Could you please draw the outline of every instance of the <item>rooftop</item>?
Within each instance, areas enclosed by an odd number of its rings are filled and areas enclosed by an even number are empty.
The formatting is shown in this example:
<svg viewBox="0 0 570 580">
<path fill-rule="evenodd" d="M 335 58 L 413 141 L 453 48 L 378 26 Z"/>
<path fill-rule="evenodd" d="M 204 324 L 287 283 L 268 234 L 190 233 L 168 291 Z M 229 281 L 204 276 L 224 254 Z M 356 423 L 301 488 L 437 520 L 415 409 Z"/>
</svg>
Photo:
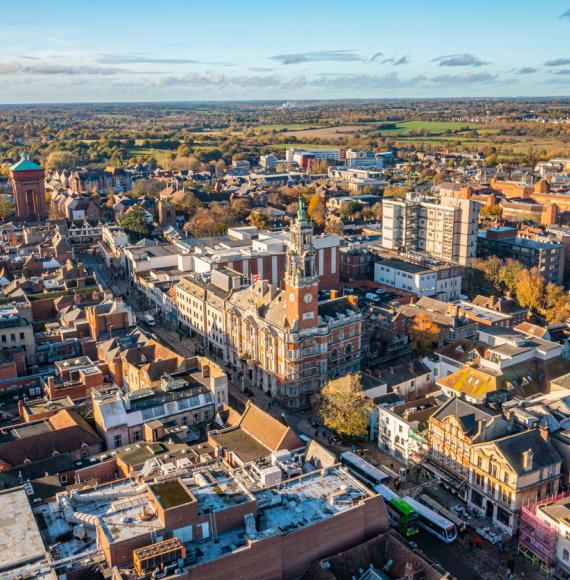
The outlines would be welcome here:
<svg viewBox="0 0 570 580">
<path fill-rule="evenodd" d="M 173 480 L 162 483 L 158 483 L 151 486 L 152 491 L 165 509 L 168 509 L 180 506 L 185 504 L 194 502 L 195 500 L 181 481 L 177 480 Z"/>
<path fill-rule="evenodd" d="M 0 510 L 2 514 L 0 521 L 0 575 L 10 568 L 44 558 L 46 550 L 24 487 L 18 487 L 0 493 Z"/>
<path fill-rule="evenodd" d="M 29 155 L 30 154 L 24 153 L 21 155 L 21 159 L 10 167 L 10 171 L 14 172 L 17 171 L 33 171 L 44 170 L 41 166 L 30 160 Z"/>
<path fill-rule="evenodd" d="M 268 456 L 272 451 L 263 445 L 240 427 L 235 427 L 230 429 L 218 432 L 212 435 L 213 439 L 224 449 L 235 454 L 245 463 L 252 461 L 259 458 Z"/>
</svg>

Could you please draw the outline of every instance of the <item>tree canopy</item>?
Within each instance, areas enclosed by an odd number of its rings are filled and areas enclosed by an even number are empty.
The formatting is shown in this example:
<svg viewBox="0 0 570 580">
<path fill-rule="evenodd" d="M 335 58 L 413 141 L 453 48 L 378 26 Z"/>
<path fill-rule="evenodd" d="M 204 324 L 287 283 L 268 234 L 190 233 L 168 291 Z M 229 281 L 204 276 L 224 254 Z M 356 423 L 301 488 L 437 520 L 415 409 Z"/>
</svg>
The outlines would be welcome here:
<svg viewBox="0 0 570 580">
<path fill-rule="evenodd" d="M 363 391 L 360 376 L 356 374 L 350 374 L 343 377 L 329 381 L 314 399 L 315 410 L 325 425 L 340 435 L 352 439 L 357 439 L 366 437 L 368 433 L 368 420 L 373 407 L 372 403 L 365 395 Z"/>
</svg>

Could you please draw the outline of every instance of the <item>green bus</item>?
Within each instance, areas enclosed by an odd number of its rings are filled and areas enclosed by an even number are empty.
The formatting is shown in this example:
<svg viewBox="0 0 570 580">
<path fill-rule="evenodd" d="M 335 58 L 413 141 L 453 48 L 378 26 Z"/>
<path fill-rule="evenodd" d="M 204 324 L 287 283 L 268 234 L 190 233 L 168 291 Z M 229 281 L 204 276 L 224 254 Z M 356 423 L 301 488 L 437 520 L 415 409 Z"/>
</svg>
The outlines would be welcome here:
<svg viewBox="0 0 570 580">
<path fill-rule="evenodd" d="M 388 506 L 392 507 L 399 531 L 406 537 L 410 537 L 419 533 L 419 517 L 417 512 L 405 501 L 400 498 L 394 498 L 388 501 Z"/>
<path fill-rule="evenodd" d="M 419 517 L 417 511 L 413 508 L 395 492 L 385 485 L 379 484 L 374 487 L 374 490 L 382 496 L 384 500 L 391 518 L 396 523 L 400 533 L 406 537 L 410 537 L 419 533 Z"/>
</svg>

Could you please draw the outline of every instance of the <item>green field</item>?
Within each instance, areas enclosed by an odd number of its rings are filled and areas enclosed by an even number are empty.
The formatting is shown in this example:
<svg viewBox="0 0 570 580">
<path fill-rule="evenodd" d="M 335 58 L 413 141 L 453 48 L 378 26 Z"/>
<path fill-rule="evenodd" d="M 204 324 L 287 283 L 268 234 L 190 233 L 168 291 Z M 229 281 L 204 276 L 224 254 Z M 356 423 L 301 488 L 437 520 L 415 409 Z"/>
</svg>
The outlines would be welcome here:
<svg viewBox="0 0 570 580">
<path fill-rule="evenodd" d="M 482 125 L 476 123 L 437 121 L 420 121 L 407 121 L 393 123 L 397 126 L 392 129 L 376 129 L 374 133 L 378 132 L 384 135 L 400 135 L 408 133 L 411 131 L 416 131 L 421 129 L 425 129 L 431 133 L 437 134 L 441 134 L 447 131 L 451 131 L 463 128 L 476 129 L 481 129 Z"/>
<path fill-rule="evenodd" d="M 168 156 L 172 153 L 171 151 L 152 148 L 133 147 L 126 150 L 126 156 L 130 158 L 131 157 L 136 157 L 140 156 L 149 157 L 154 157 L 158 163 L 161 163 L 168 158 Z"/>
<path fill-rule="evenodd" d="M 281 131 L 285 130 L 289 131 L 302 130 L 308 129 L 313 127 L 313 125 L 304 123 L 293 123 L 289 124 L 275 124 L 259 125 L 254 127 L 256 135 L 265 131 Z"/>
</svg>

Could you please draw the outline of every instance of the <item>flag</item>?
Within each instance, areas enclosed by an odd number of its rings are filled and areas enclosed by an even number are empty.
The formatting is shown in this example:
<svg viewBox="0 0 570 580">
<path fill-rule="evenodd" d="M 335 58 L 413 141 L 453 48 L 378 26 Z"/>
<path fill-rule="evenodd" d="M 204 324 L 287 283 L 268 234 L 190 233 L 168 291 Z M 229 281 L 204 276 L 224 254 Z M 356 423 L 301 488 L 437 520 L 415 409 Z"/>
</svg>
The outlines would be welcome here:
<svg viewBox="0 0 570 580">
<path fill-rule="evenodd" d="M 261 278 L 260 274 L 253 274 L 251 278 L 251 282 L 253 283 L 261 279 Z"/>
</svg>

